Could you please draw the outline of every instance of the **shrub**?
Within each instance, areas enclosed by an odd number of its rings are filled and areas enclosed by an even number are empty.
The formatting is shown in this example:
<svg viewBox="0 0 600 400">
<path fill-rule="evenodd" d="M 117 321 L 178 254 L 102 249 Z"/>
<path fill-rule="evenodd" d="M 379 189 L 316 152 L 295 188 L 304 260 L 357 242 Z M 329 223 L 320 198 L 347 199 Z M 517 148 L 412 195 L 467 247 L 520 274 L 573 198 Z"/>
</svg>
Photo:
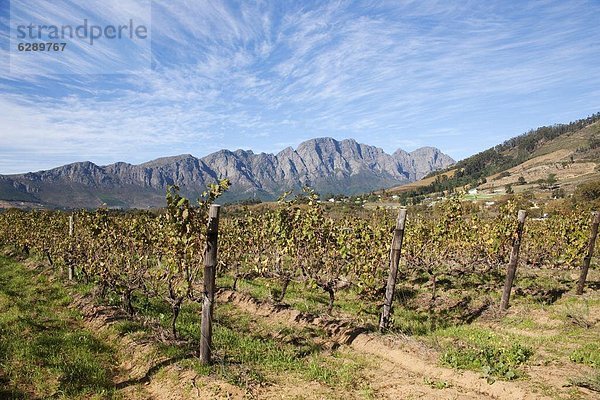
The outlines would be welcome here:
<svg viewBox="0 0 600 400">
<path fill-rule="evenodd" d="M 600 368 L 600 345 L 596 343 L 588 343 L 573 352 L 570 356 L 571 361 L 582 364 L 589 365 L 593 367 Z"/>
<path fill-rule="evenodd" d="M 578 185 L 575 191 L 575 196 L 576 200 L 583 201 L 589 201 L 600 200 L 600 180 L 596 181 L 592 181 Z"/>
</svg>

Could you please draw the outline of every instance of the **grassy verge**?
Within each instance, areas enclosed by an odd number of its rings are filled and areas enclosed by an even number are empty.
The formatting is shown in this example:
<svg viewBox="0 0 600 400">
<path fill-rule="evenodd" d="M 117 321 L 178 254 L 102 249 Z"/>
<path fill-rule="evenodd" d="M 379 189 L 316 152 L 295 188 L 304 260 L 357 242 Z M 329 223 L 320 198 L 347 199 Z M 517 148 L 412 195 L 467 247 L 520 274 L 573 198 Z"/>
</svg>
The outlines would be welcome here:
<svg viewBox="0 0 600 400">
<path fill-rule="evenodd" d="M 177 325 L 180 341 L 176 343 L 159 345 L 157 349 L 161 356 L 180 360 L 179 365 L 194 369 L 200 375 L 218 377 L 243 389 L 248 390 L 292 378 L 296 380 L 308 382 L 316 381 L 330 388 L 342 388 L 346 390 L 369 393 L 368 384 L 355 385 L 363 370 L 368 367 L 368 360 L 342 350 L 333 351 L 324 346 L 325 333 L 317 329 L 309 327 L 294 327 L 266 318 L 261 318 L 243 311 L 231 304 L 219 304 L 215 309 L 215 317 L 213 334 L 214 364 L 210 366 L 201 365 L 196 356 L 197 348 L 200 338 L 199 322 L 200 306 L 196 304 L 187 304 L 182 309 Z M 140 316 L 158 321 L 166 331 L 170 322 L 168 309 L 161 301 L 138 299 L 135 304 Z M 122 334 L 136 335 L 142 337 L 153 335 L 142 325 L 123 320 L 114 326 Z"/>
<path fill-rule="evenodd" d="M 120 320 L 98 334 L 86 329 L 79 313 L 69 308 L 72 294 L 89 293 L 90 285 L 80 284 L 66 287 L 39 269 L 34 270 L 7 258 L 0 258 L 0 398 L 113 398 L 121 396 L 113 381 L 114 372 L 121 356 L 118 350 L 106 344 L 124 336 L 136 342 L 153 343 L 150 364 L 157 362 L 157 367 L 152 374 L 158 378 L 163 366 L 175 364 L 184 369 L 193 369 L 200 375 L 223 380 L 250 392 L 257 388 L 272 384 L 289 385 L 289 380 L 299 383 L 319 382 L 325 390 L 342 389 L 359 397 L 369 397 L 371 390 L 368 384 L 355 385 L 369 364 L 366 359 L 345 350 L 332 350 L 324 344 L 326 340 L 324 332 L 310 327 L 298 328 L 247 313 L 230 304 L 219 304 L 216 308 L 213 343 L 215 364 L 208 366 L 201 365 L 197 358 L 197 349 L 200 338 L 199 326 L 200 306 L 191 302 L 182 309 L 177 325 L 180 338 L 176 341 L 157 340 L 156 321 L 166 333 L 170 323 L 170 308 L 159 300 L 136 297 L 134 302 L 139 318 Z M 113 305 L 119 302 L 117 297 L 109 296 L 107 301 Z M 168 363 L 153 361 L 166 359 L 174 360 Z M 151 325 L 142 321 L 154 321 Z"/>
<path fill-rule="evenodd" d="M 26 268 L 22 265 L 0 256 L 0 398 L 104 398 L 112 395 L 114 390 L 112 380 L 113 349 L 100 337 L 84 328 L 79 315 L 68 308 L 71 299 L 66 290 L 56 283 L 49 281 L 46 275 Z"/>
<path fill-rule="evenodd" d="M 438 279 L 436 297 L 432 296 L 431 283 L 426 275 L 411 274 L 399 280 L 393 316 L 392 333 L 397 332 L 413 336 L 440 350 L 440 364 L 459 369 L 468 369 L 478 372 L 489 381 L 527 378 L 528 365 L 556 365 L 567 370 L 576 364 L 598 368 L 598 350 L 596 343 L 600 327 L 600 321 L 596 316 L 600 309 L 600 300 L 597 292 L 589 288 L 586 296 L 574 296 L 572 292 L 578 271 L 555 271 L 524 268 L 519 273 L 513 293 L 509 315 L 502 316 L 494 311 L 499 301 L 500 284 L 503 280 L 503 271 L 492 271 L 485 275 L 466 273 L 458 279 L 449 274 L 443 275 Z M 352 289 L 338 292 L 333 315 L 355 319 L 357 324 L 376 325 L 380 310 L 377 301 L 362 298 Z M 319 315 L 326 313 L 327 295 L 321 291 L 293 281 L 283 301 L 295 309 Z M 251 280 L 238 280 L 238 290 L 260 300 L 270 300 L 279 283 L 256 277 Z M 590 288 L 597 287 L 598 275 L 595 269 L 590 276 Z M 223 275 L 218 283 L 222 286 L 229 286 L 233 279 Z M 489 309 L 491 315 L 480 319 L 479 315 Z"/>
</svg>

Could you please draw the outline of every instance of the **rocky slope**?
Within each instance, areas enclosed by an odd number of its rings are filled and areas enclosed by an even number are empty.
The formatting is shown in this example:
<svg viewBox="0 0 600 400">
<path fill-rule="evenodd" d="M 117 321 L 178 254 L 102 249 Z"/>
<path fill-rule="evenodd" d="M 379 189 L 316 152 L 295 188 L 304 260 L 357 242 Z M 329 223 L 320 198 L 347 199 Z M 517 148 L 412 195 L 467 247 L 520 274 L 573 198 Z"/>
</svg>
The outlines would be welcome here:
<svg viewBox="0 0 600 400">
<path fill-rule="evenodd" d="M 502 143 L 466 158 L 446 169 L 441 170 L 425 179 L 416 182 L 387 189 L 385 193 L 416 199 L 427 197 L 437 197 L 432 194 L 456 188 L 464 188 L 467 184 L 486 195 L 504 195 L 509 184 L 515 193 L 527 193 L 534 196 L 538 200 L 571 195 L 579 185 L 600 180 L 600 113 L 595 113 L 588 117 L 565 124 L 544 126 L 507 140 Z"/>
<path fill-rule="evenodd" d="M 306 185 L 314 187 L 318 192 L 351 194 L 365 192 L 414 181 L 433 171 L 453 164 L 454 160 L 436 148 L 424 147 L 409 153 L 399 149 L 391 155 L 376 147 L 362 144 L 350 139 L 339 141 L 329 138 L 317 138 L 302 143 L 295 149 L 288 147 L 275 155 L 242 150 L 222 150 L 201 158 L 196 158 L 189 154 L 162 158 L 138 165 L 121 162 L 105 166 L 99 166 L 89 162 L 74 163 L 46 171 L 16 175 L 0 176 L 0 199 L 11 202 L 36 203 L 47 206 L 68 208 L 97 207 L 103 204 L 119 207 L 156 207 L 164 204 L 164 194 L 168 185 L 177 184 L 186 196 L 196 196 L 210 183 L 221 177 L 228 177 L 233 185 L 223 200 L 228 201 L 251 198 L 273 199 L 286 190 L 297 190 Z"/>
</svg>

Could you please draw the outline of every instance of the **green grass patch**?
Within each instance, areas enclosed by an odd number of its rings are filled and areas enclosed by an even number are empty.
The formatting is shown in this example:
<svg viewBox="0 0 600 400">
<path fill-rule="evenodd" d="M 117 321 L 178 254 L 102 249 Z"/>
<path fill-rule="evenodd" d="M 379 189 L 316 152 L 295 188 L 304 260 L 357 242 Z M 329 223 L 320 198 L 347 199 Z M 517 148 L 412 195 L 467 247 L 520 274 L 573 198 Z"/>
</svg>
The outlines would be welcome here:
<svg viewBox="0 0 600 400">
<path fill-rule="evenodd" d="M 364 365 L 364 360 L 357 358 L 338 352 L 330 356 L 319 355 L 311 357 L 308 361 L 308 368 L 302 371 L 304 376 L 311 380 L 315 380 L 330 386 L 340 386 L 346 388 L 350 387 L 358 381 L 356 379 L 359 374 L 361 369 Z"/>
<path fill-rule="evenodd" d="M 524 376 L 519 367 L 523 364 L 534 354 L 532 349 L 522 345 L 512 337 L 503 337 L 486 329 L 469 326 L 451 327 L 436 334 L 440 339 L 450 346 L 441 356 L 441 363 L 459 369 L 466 369 L 481 372 L 490 382 L 498 378 L 504 380 L 511 380 Z"/>
<path fill-rule="evenodd" d="M 364 360 L 354 359 L 339 352 L 325 353 L 322 347 L 315 342 L 315 338 L 325 338 L 325 331 L 311 327 L 291 327 L 280 322 L 262 318 L 243 311 L 231 304 L 218 304 L 215 308 L 213 331 L 213 354 L 214 364 L 209 366 L 200 364 L 196 354 L 200 336 L 200 324 L 201 306 L 195 303 L 187 303 L 182 307 L 177 323 L 177 330 L 182 340 L 176 344 L 158 344 L 157 349 L 162 356 L 179 360 L 180 365 L 194 369 L 199 375 L 214 375 L 243 388 L 247 388 L 276 381 L 279 377 L 291 374 L 305 380 L 315 380 L 332 387 L 349 386 L 356 379 L 365 363 Z M 135 298 L 134 305 L 139 315 L 154 319 L 166 329 L 170 327 L 170 307 L 159 299 Z M 134 322 L 121 322 L 116 325 L 118 331 L 125 334 L 144 330 L 143 326 Z"/>
<path fill-rule="evenodd" d="M 113 327 L 122 337 L 129 334 L 142 333 L 144 334 L 149 332 L 151 330 L 145 326 L 141 323 L 136 321 L 125 320 L 123 321 L 119 321 L 114 324 Z"/>
<path fill-rule="evenodd" d="M 295 374 L 304 380 L 315 380 L 332 387 L 346 387 L 358 377 L 365 362 L 338 351 L 324 353 L 321 347 L 315 343 L 315 338 L 326 335 L 322 331 L 308 327 L 298 327 L 292 328 L 273 321 L 261 320 L 230 305 L 220 305 L 214 332 L 214 343 L 216 351 L 218 372 L 235 384 L 251 382 L 261 383 L 289 373 Z"/>
<path fill-rule="evenodd" d="M 53 396 L 65 396 L 69 398 L 88 398 L 92 396 L 111 396 L 114 391 L 111 368 L 114 358 L 114 350 L 101 338 L 87 330 L 81 324 L 80 315 L 66 307 L 72 301 L 67 292 L 57 282 L 50 282 L 44 274 L 39 271 L 32 271 L 13 261 L 0 257 L 0 388 L 0 398 L 45 398 Z"/>
<path fill-rule="evenodd" d="M 296 310 L 313 314 L 322 314 L 326 312 L 329 299 L 327 293 L 320 289 L 301 282 L 291 281 L 288 286 L 283 302 Z M 370 302 L 361 298 L 355 290 L 351 289 L 337 291 L 334 306 L 334 313 L 339 312 L 345 315 L 351 316 L 366 323 L 377 324 L 379 316 L 379 309 L 376 302 Z M 266 300 L 271 301 L 280 295 L 282 283 L 276 280 L 257 277 L 252 279 L 238 279 L 237 290 L 259 300 Z M 231 287 L 233 280 L 229 275 L 218 277 L 218 285 L 225 287 Z"/>
<path fill-rule="evenodd" d="M 395 308 L 393 315 L 393 330 L 401 332 L 408 335 L 421 336 L 429 334 L 436 331 L 436 329 L 445 327 L 447 325 L 442 321 L 438 320 L 438 318 L 430 313 L 421 311 L 407 309 L 399 306 Z"/>
<path fill-rule="evenodd" d="M 443 380 L 427 378 L 428 377 L 424 378 L 424 383 L 430 387 L 434 389 L 436 389 L 440 390 L 452 387 L 452 385 L 448 382 Z"/>
<path fill-rule="evenodd" d="M 526 316 L 517 315 L 513 316 L 508 316 L 503 319 L 503 323 L 507 326 L 511 326 L 519 329 L 528 330 L 545 329 L 545 326 L 541 326 L 537 323 L 530 317 Z"/>
<path fill-rule="evenodd" d="M 588 365 L 595 367 L 600 368 L 600 344 L 596 343 L 587 343 L 580 347 L 576 350 L 570 355 L 570 360 L 577 363 Z"/>
</svg>

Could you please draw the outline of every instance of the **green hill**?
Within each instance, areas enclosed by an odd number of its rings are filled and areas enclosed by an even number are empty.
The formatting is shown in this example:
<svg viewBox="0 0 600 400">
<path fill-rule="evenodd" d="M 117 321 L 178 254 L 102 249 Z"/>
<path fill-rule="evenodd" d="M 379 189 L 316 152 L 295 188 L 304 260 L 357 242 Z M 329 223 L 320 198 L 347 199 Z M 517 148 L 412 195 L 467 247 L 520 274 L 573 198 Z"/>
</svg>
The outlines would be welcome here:
<svg viewBox="0 0 600 400">
<path fill-rule="evenodd" d="M 469 157 L 444 170 L 435 172 L 407 187 L 401 186 L 387 190 L 386 193 L 398 195 L 402 201 L 418 201 L 431 194 L 463 188 L 478 188 L 492 192 L 499 187 L 507 185 L 520 185 L 535 181 L 539 184 L 546 179 L 552 185 L 557 182 L 566 184 L 570 191 L 581 181 L 599 178 L 598 163 L 600 159 L 600 112 L 587 118 L 566 124 L 540 127 L 508 140 L 503 143 Z"/>
</svg>

